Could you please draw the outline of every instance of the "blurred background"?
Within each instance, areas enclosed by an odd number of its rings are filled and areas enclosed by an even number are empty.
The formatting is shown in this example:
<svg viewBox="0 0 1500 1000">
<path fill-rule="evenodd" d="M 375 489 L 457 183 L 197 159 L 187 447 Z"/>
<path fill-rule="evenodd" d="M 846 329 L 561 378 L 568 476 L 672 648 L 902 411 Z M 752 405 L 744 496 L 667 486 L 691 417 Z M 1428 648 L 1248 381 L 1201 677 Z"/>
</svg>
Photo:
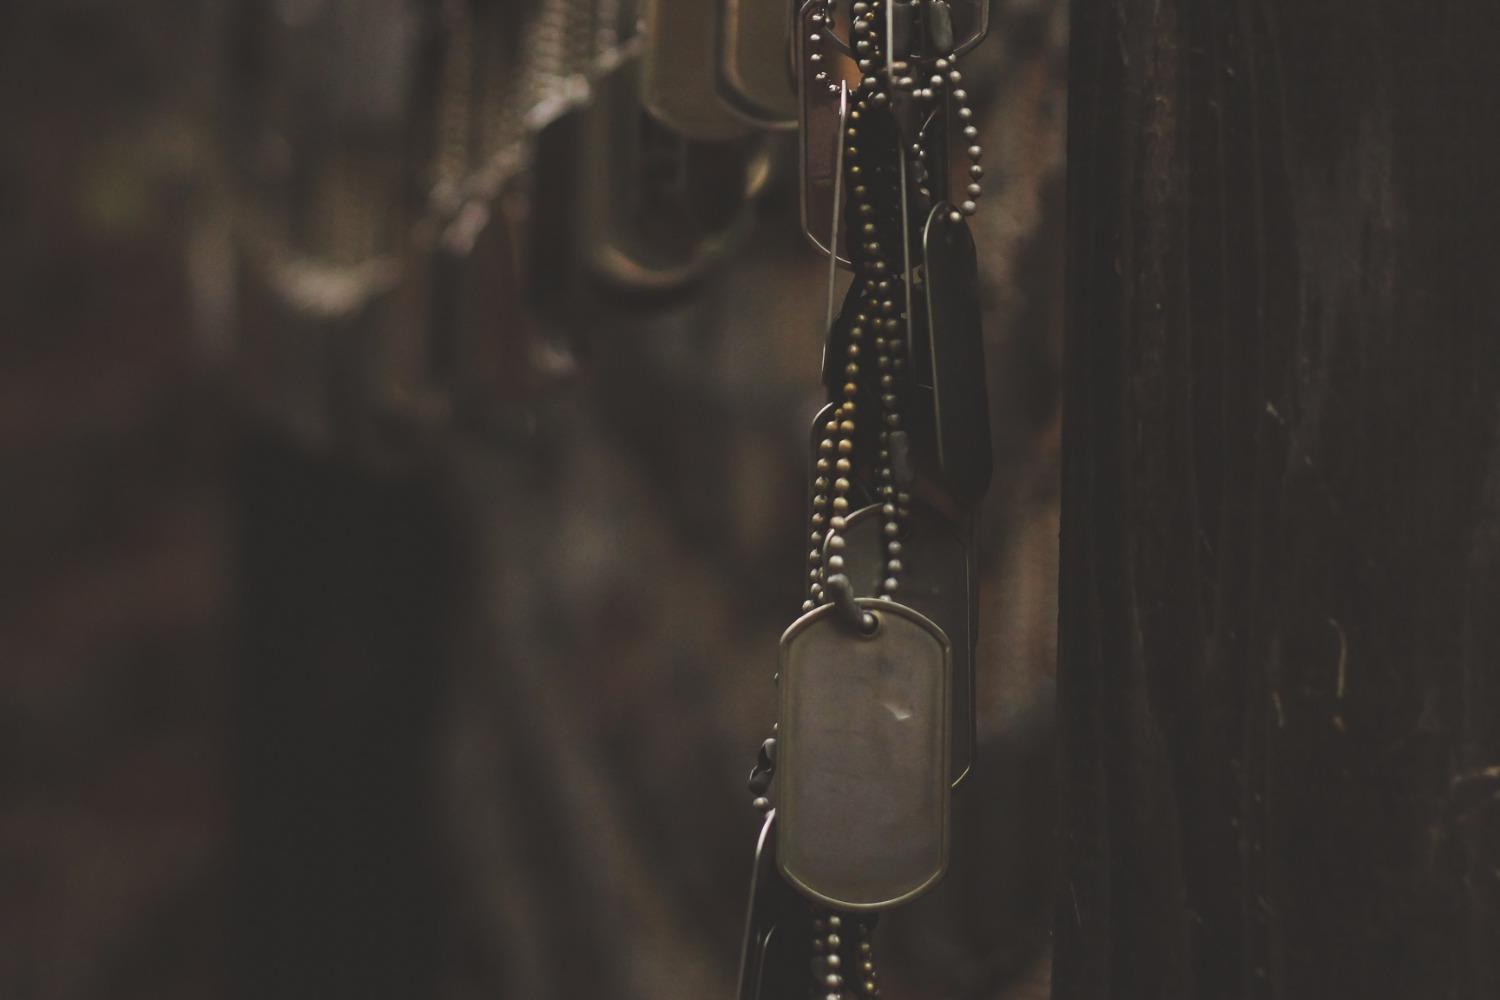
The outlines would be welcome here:
<svg viewBox="0 0 1500 1000">
<path fill-rule="evenodd" d="M 816 408 L 828 271 L 798 223 L 795 133 L 745 128 L 727 138 L 689 139 L 641 111 L 639 6 L 629 0 L 9 0 L 0 10 L 0 273 L 3 604 L 0 635 L 0 996 L 7 998 L 729 998 L 733 989 L 757 816 L 744 780 L 772 720 L 777 639 L 802 600 L 806 430 Z M 979 766 L 955 801 L 954 868 L 939 891 L 882 921 L 885 996 L 940 999 L 1045 996 L 1053 812 L 1052 685 L 1054 655 L 1066 9 L 1058 0 L 994 0 L 990 39 L 964 61 L 986 148 L 987 194 L 974 224 L 981 260 L 996 474 L 983 514 Z"/>
</svg>

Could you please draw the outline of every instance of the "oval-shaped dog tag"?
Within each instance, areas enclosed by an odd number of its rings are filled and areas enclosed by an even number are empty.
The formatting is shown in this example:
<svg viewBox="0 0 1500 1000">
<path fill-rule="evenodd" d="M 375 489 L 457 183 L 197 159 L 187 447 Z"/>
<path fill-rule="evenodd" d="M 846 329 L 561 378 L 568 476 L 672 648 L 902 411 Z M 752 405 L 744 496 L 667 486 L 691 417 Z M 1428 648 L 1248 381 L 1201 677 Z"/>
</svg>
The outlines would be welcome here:
<svg viewBox="0 0 1500 1000">
<path fill-rule="evenodd" d="M 787 629 L 781 641 L 781 712 L 776 783 L 778 866 L 784 878 L 804 895 L 839 910 L 876 910 L 907 902 L 940 881 L 948 862 L 950 778 L 951 647 L 939 626 L 903 605 L 866 597 L 856 602 L 879 623 L 872 635 L 862 635 L 829 604 L 809 612 Z"/>
<path fill-rule="evenodd" d="M 790 71 L 790 32 L 793 21 L 792 4 L 784 0 L 721 0 L 718 41 L 718 85 L 720 95 L 732 109 L 751 122 L 763 128 L 790 129 L 797 126 L 797 96 Z"/>
<path fill-rule="evenodd" d="M 900 602 L 935 623 L 951 642 L 951 780 L 955 789 L 972 770 L 976 737 L 974 652 L 975 626 L 975 573 L 970 551 L 960 527 L 931 506 L 917 499 L 911 506 L 901 538 Z M 845 527 L 844 570 L 858 596 L 873 595 L 885 577 L 886 543 L 880 505 L 869 505 L 849 516 Z M 825 540 L 824 561 L 831 555 Z"/>
<path fill-rule="evenodd" d="M 717 90 L 717 7 L 705 0 L 646 0 L 643 16 L 643 103 L 654 117 L 686 137 L 702 140 L 724 140 L 740 137 L 749 130 L 748 124 L 735 115 L 722 103 Z"/>
<path fill-rule="evenodd" d="M 800 199 L 802 222 L 806 236 L 819 252 L 832 255 L 840 266 L 850 266 L 846 234 L 834 222 L 835 212 L 841 211 L 841 190 L 844 102 L 841 94 L 831 93 L 826 83 L 815 80 L 818 72 L 825 72 L 836 87 L 841 80 L 853 88 L 860 80 L 855 62 L 835 51 L 834 33 L 821 28 L 812 18 L 823 11 L 821 0 L 807 0 L 799 13 L 793 38 L 799 97 Z M 822 50 L 815 50 L 806 40 L 815 33 L 824 38 Z M 811 60 L 818 53 L 819 62 Z"/>
<path fill-rule="evenodd" d="M 933 420 L 938 464 L 942 481 L 960 501 L 971 503 L 984 495 L 991 479 L 993 459 L 988 406 L 976 250 L 967 224 L 951 205 L 938 205 L 931 211 L 924 232 L 928 316 L 927 331 L 932 387 Z"/>
<path fill-rule="evenodd" d="M 791 995 L 807 981 L 806 949 L 813 935 L 811 911 L 787 885 L 776 871 L 774 831 L 776 814 L 773 809 L 767 816 L 757 842 L 739 976 L 738 1000 L 770 1000 Z"/>
</svg>

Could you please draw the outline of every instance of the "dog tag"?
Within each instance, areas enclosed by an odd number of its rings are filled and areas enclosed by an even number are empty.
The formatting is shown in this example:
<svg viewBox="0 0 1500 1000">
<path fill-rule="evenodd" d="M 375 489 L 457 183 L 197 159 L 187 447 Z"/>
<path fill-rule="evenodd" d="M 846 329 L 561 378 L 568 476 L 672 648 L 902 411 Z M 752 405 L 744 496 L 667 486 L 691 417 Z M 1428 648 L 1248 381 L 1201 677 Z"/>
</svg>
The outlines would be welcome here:
<svg viewBox="0 0 1500 1000">
<path fill-rule="evenodd" d="M 951 776 L 956 789 L 972 770 L 976 738 L 974 646 L 976 636 L 974 564 L 962 530 L 939 511 L 918 499 L 912 504 L 900 539 L 902 567 L 899 590 L 901 603 L 934 622 L 950 640 L 952 661 Z M 870 505 L 849 516 L 844 533 L 844 570 L 858 595 L 873 595 L 886 574 L 886 540 L 880 505 Z M 824 561 L 831 555 L 825 540 Z"/>
<path fill-rule="evenodd" d="M 808 946 L 813 935 L 811 911 L 778 875 L 775 857 L 776 812 L 768 813 L 757 843 L 753 868 L 739 976 L 738 1000 L 774 1000 L 795 995 L 806 983 Z"/>
<path fill-rule="evenodd" d="M 953 50 L 958 56 L 966 53 L 983 40 L 988 32 L 991 0 L 930 0 L 926 14 L 926 48 L 936 56 Z"/>
<path fill-rule="evenodd" d="M 641 65 L 630 59 L 594 83 L 595 100 L 582 110 L 553 124 L 541 138 L 567 124 L 574 132 L 567 147 L 572 156 L 555 156 L 553 171 L 539 178 L 538 187 L 559 190 L 557 210 L 536 215 L 535 226 L 540 232 L 559 231 L 559 220 L 573 215 L 576 227 L 551 236 L 566 241 L 569 254 L 585 257 L 595 277 L 622 288 L 669 292 L 699 278 L 745 235 L 753 221 L 752 191 L 748 179 L 755 169 L 745 155 L 726 155 L 725 146 L 738 148 L 746 143 L 699 143 L 685 139 L 641 112 Z M 576 287 L 554 281 L 559 298 L 577 304 Z"/>
<path fill-rule="evenodd" d="M 720 97 L 739 115 L 761 128 L 790 129 L 798 126 L 797 93 L 790 70 L 791 28 L 793 21 L 793 4 L 788 0 L 722 0 L 718 37 L 718 84 Z"/>
<path fill-rule="evenodd" d="M 717 93 L 717 6 L 705 0 L 646 0 L 644 13 L 643 102 L 654 118 L 687 137 L 700 140 L 722 140 L 741 137 L 750 127 L 727 108 Z"/>
<path fill-rule="evenodd" d="M 932 421 L 940 478 L 959 501 L 971 504 L 986 492 L 992 475 L 992 454 L 981 321 L 976 249 L 967 224 L 951 205 L 937 205 L 928 218 L 924 235 L 924 255 L 926 264 L 927 346 L 932 384 Z"/>
<path fill-rule="evenodd" d="M 816 80 L 817 73 L 825 72 L 836 88 L 841 80 L 852 90 L 860 82 L 856 65 L 832 44 L 836 34 L 811 19 L 823 12 L 822 0 L 808 0 L 799 12 L 794 40 L 799 100 L 800 194 L 801 221 L 806 235 L 819 253 L 830 254 L 829 235 L 835 212 L 840 210 L 844 119 L 842 94 L 830 91 L 827 83 Z M 844 228 L 838 226 L 834 238 L 836 263 L 851 267 Z M 820 50 L 815 50 L 806 40 L 814 33 L 825 39 Z M 812 61 L 816 53 L 821 61 Z"/>
<path fill-rule="evenodd" d="M 950 783 L 951 646 L 947 637 L 936 624 L 904 605 L 864 597 L 855 603 L 876 617 L 876 629 L 867 636 L 850 627 L 832 604 L 810 611 L 788 628 L 781 641 L 781 707 L 776 785 L 778 866 L 784 878 L 805 896 L 841 910 L 876 910 L 907 902 L 940 881 L 948 862 Z"/>
</svg>

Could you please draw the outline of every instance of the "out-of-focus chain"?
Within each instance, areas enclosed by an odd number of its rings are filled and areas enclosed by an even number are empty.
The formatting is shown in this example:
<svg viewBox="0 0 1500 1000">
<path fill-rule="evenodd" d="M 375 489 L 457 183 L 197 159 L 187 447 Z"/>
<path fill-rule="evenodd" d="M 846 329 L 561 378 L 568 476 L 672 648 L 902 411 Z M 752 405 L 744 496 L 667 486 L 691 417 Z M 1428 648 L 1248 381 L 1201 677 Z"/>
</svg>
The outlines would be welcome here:
<svg viewBox="0 0 1500 1000">
<path fill-rule="evenodd" d="M 443 57 L 433 103 L 421 110 L 435 117 L 431 148 L 415 160 L 424 197 L 414 210 L 403 210 L 397 191 L 381 193 L 379 178 L 351 188 L 339 176 L 320 186 L 337 205 L 324 206 L 316 234 L 291 235 L 294 228 L 279 213 L 287 209 L 252 195 L 241 206 L 242 235 L 270 288 L 294 310 L 327 318 L 353 315 L 400 280 L 403 262 L 432 248 L 455 227 L 474 227 L 515 176 L 529 168 L 534 136 L 547 125 L 592 99 L 594 82 L 636 53 L 637 0 L 534 0 L 497 7 L 465 0 L 445 0 L 437 14 Z M 343 158 L 335 150 L 328 170 L 343 173 Z"/>
</svg>

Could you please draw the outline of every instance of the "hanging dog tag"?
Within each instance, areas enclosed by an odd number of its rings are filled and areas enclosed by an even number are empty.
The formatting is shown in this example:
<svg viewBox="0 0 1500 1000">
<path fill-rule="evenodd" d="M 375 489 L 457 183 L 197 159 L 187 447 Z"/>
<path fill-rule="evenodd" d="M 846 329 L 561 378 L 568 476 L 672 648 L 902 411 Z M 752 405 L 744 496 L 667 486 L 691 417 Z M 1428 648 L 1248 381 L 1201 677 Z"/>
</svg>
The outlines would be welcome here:
<svg viewBox="0 0 1500 1000">
<path fill-rule="evenodd" d="M 686 137 L 701 140 L 722 140 L 741 137 L 750 127 L 730 111 L 719 98 L 716 85 L 717 6 L 703 0 L 646 0 L 644 15 L 643 102 L 652 115 Z"/>
<path fill-rule="evenodd" d="M 927 346 L 932 382 L 933 424 L 940 478 L 958 500 L 969 504 L 983 496 L 992 475 L 992 454 L 975 245 L 966 222 L 952 205 L 937 205 L 928 218 L 924 235 L 924 253 L 926 264 Z"/>
<path fill-rule="evenodd" d="M 845 101 L 841 93 L 830 91 L 828 82 L 815 79 L 823 72 L 837 89 L 840 81 L 858 84 L 857 66 L 837 51 L 836 34 L 813 19 L 822 16 L 822 0 L 808 0 L 801 9 L 793 32 L 799 97 L 800 203 L 804 232 L 819 253 L 830 254 L 829 235 L 835 212 L 840 210 Z M 843 266 L 850 266 L 846 235 L 840 226 L 834 236 L 836 262 Z M 817 49 L 807 40 L 816 34 L 823 41 Z"/>
<path fill-rule="evenodd" d="M 991 0 L 933 0 L 928 6 L 926 27 L 928 48 L 933 54 L 942 54 L 953 49 L 960 56 L 972 49 L 987 35 L 989 24 Z"/>
<path fill-rule="evenodd" d="M 778 869 L 793 887 L 823 904 L 846 910 L 871 910 L 895 906 L 919 895 L 943 877 L 948 859 L 950 780 L 951 647 L 948 638 L 936 624 L 901 604 L 866 597 L 856 601 L 862 611 L 875 615 L 876 629 L 868 636 L 859 633 L 829 604 L 807 613 L 788 629 L 781 640 L 781 708 L 776 785 Z"/>
<path fill-rule="evenodd" d="M 933 507 L 917 499 L 911 506 L 901 538 L 900 602 L 935 623 L 950 640 L 952 661 L 951 779 L 955 789 L 972 769 L 976 736 L 974 672 L 975 586 L 973 560 L 962 529 Z M 885 575 L 886 540 L 880 505 L 862 507 L 847 519 L 843 547 L 844 569 L 858 595 L 873 595 Z M 825 541 L 823 563 L 832 554 Z"/>
<path fill-rule="evenodd" d="M 718 85 L 720 97 L 737 113 L 760 128 L 795 129 L 798 120 L 797 95 L 790 71 L 790 31 L 792 23 L 792 4 L 787 0 L 722 0 L 718 38 Z"/>
<path fill-rule="evenodd" d="M 772 1000 L 793 995 L 807 980 L 806 946 L 813 935 L 811 911 L 780 877 L 776 870 L 775 841 L 776 812 L 768 813 L 757 843 L 739 975 L 738 1000 Z"/>
</svg>

